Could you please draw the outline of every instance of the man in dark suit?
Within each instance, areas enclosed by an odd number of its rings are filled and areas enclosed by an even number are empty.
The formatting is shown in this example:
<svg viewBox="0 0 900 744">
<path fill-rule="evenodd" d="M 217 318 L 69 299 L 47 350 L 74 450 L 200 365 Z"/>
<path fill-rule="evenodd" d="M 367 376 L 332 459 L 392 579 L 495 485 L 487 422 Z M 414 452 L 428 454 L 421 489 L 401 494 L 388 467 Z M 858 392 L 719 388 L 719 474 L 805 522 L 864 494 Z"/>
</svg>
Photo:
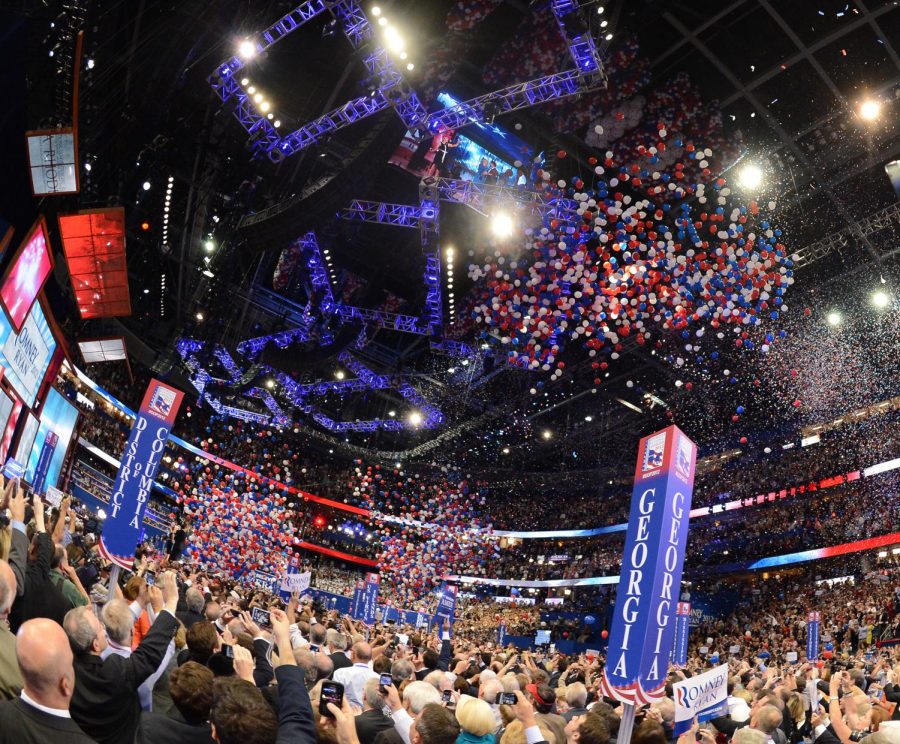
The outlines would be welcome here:
<svg viewBox="0 0 900 744">
<path fill-rule="evenodd" d="M 176 617 L 184 624 L 186 629 L 190 629 L 194 624 L 206 620 L 204 612 L 206 601 L 202 592 L 195 587 L 189 587 L 185 594 L 185 600 L 186 610 L 176 612 Z"/>
<path fill-rule="evenodd" d="M 92 741 L 70 717 L 69 708 L 75 685 L 75 674 L 73 668 L 73 654 L 65 633 L 56 622 L 40 617 L 23 623 L 17 636 L 17 658 L 25 686 L 19 698 L 0 703 L 0 744 L 39 744 L 58 741 L 77 744 L 87 744 Z"/>
<path fill-rule="evenodd" d="M 159 713 L 146 712 L 142 714 L 136 742 L 140 744 L 213 744 L 209 720 L 210 710 L 212 702 L 214 674 L 210 669 L 194 661 L 189 661 L 170 672 L 168 687 L 175 709 L 167 715 Z"/>
<path fill-rule="evenodd" d="M 100 655 L 108 645 L 105 630 L 90 607 L 74 608 L 67 613 L 63 626 L 75 653 L 76 688 L 71 705 L 72 716 L 85 732 L 102 744 L 115 744 L 134 741 L 141 711 L 138 688 L 160 665 L 178 626 L 175 615 L 178 599 L 178 592 L 174 573 L 167 572 L 160 575 L 157 585 L 149 588 L 152 611 L 159 614 L 141 643 L 127 659 L 114 653 L 103 660 Z"/>
<path fill-rule="evenodd" d="M 383 713 L 384 699 L 380 692 L 379 678 L 372 678 L 365 683 L 363 697 L 363 713 L 354 718 L 356 731 L 360 744 L 374 744 L 375 738 L 383 731 L 394 728 L 394 722 Z"/>
</svg>

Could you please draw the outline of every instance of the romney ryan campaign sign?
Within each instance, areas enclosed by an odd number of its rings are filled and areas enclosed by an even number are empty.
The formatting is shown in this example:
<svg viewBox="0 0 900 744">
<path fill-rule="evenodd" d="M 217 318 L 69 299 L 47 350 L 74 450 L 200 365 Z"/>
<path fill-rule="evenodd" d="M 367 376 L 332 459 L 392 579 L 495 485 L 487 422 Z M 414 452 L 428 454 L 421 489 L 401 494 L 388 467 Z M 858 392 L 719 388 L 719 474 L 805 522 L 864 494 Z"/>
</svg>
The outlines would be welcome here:
<svg viewBox="0 0 900 744">
<path fill-rule="evenodd" d="M 131 569 L 134 559 L 134 551 L 140 539 L 143 517 L 165 445 L 184 395 L 181 391 L 153 379 L 148 387 L 129 437 L 111 493 L 109 511 L 100 541 L 100 549 L 105 557 L 123 568 Z"/>
<path fill-rule="evenodd" d="M 673 685 L 673 692 L 675 703 L 675 711 L 674 734 L 677 736 L 689 730 L 695 717 L 701 722 L 723 715 L 727 712 L 727 691 L 728 665 L 722 665 Z"/>
<path fill-rule="evenodd" d="M 675 629 L 674 617 L 679 598 L 684 555 L 686 545 L 696 456 L 696 445 L 674 425 L 640 440 L 640 444 L 624 552 L 608 648 L 606 667 L 602 683 L 604 694 L 627 703 L 651 703 L 663 696 L 668 664 L 673 648 Z"/>
</svg>

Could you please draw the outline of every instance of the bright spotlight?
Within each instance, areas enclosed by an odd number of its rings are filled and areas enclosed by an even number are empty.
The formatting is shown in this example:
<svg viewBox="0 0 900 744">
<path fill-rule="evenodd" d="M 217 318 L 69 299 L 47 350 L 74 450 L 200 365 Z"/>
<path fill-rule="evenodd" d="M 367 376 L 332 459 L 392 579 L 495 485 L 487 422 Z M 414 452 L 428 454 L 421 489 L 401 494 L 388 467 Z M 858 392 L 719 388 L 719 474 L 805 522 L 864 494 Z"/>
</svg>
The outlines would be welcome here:
<svg viewBox="0 0 900 744">
<path fill-rule="evenodd" d="M 260 93 L 256 93 L 253 98 L 254 102 L 258 104 L 262 102 L 263 100 L 263 95 Z"/>
<path fill-rule="evenodd" d="M 278 128 L 279 127 L 281 126 L 281 121 L 276 119 L 273 123 L 274 127 Z"/>
<path fill-rule="evenodd" d="M 383 17 L 379 18 L 378 23 L 381 27 L 387 26 L 388 22 L 386 18 Z"/>
<path fill-rule="evenodd" d="M 197 321 L 202 322 L 204 318 L 203 313 L 201 312 L 197 312 L 195 317 Z"/>
<path fill-rule="evenodd" d="M 878 308 L 886 308 L 890 301 L 890 297 L 886 292 L 879 290 L 872 294 L 871 301 L 874 306 Z"/>
<path fill-rule="evenodd" d="M 275 381 L 272 379 L 268 379 L 266 382 L 266 387 L 269 389 L 273 389 L 275 385 Z"/>
<path fill-rule="evenodd" d="M 413 426 L 417 426 L 421 424 L 423 419 L 421 414 L 417 411 L 413 411 L 409 416 L 409 421 Z"/>
<path fill-rule="evenodd" d="M 403 51 L 405 47 L 405 42 L 400 33 L 394 26 L 386 26 L 384 33 L 385 41 L 388 48 L 391 52 L 399 53 Z"/>
<path fill-rule="evenodd" d="M 376 17 L 377 17 L 381 15 L 381 10 L 379 6 L 373 6 L 371 9 L 371 14 Z"/>
<path fill-rule="evenodd" d="M 256 91 L 256 90 L 255 86 L 249 86 L 247 90 L 249 94 L 253 95 Z"/>
<path fill-rule="evenodd" d="M 336 379 L 338 380 L 342 380 L 345 378 L 345 374 L 342 370 L 338 370 L 335 374 Z"/>
<path fill-rule="evenodd" d="M 238 48 L 239 55 L 245 59 L 249 59 L 256 55 L 256 46 L 253 41 L 246 39 L 241 41 Z"/>
<path fill-rule="evenodd" d="M 150 190 L 152 184 L 148 181 L 144 181 L 142 185 L 143 190 L 146 191 Z"/>
<path fill-rule="evenodd" d="M 742 187 L 748 189 L 756 189 L 761 185 L 763 178 L 762 170 L 757 165 L 749 164 L 742 169 L 739 174 L 739 182 Z"/>
<path fill-rule="evenodd" d="M 267 101 L 263 101 L 260 105 L 260 110 L 264 113 L 268 112 L 271 108 L 271 104 Z"/>
<path fill-rule="evenodd" d="M 508 447 L 504 447 L 502 451 L 504 455 L 505 454 L 509 454 L 510 450 Z"/>
<path fill-rule="evenodd" d="M 512 235 L 514 226 L 513 221 L 509 214 L 503 212 L 499 212 L 492 216 L 491 228 L 494 235 L 500 238 L 507 238 Z"/>
<path fill-rule="evenodd" d="M 881 102 L 875 99 L 867 99 L 859 106 L 859 114 L 862 119 L 866 121 L 873 121 L 879 117 L 881 110 Z"/>
<path fill-rule="evenodd" d="M 205 250 L 210 252 L 214 250 L 215 249 L 215 245 L 214 241 L 210 240 L 208 240 L 204 242 L 204 246 Z"/>
<path fill-rule="evenodd" d="M 409 71 L 413 71 L 415 67 L 414 65 L 415 64 L 410 62 L 410 63 L 407 64 L 406 69 Z"/>
<path fill-rule="evenodd" d="M 247 86 L 249 83 L 249 79 L 245 77 L 246 78 L 242 78 L 241 83 L 242 86 Z"/>
<path fill-rule="evenodd" d="M 388 413 L 389 417 L 394 417 L 396 416 L 396 412 L 393 410 L 389 410 Z"/>
<path fill-rule="evenodd" d="M 837 326 L 842 322 L 842 317 L 840 313 L 836 311 L 828 312 L 827 319 L 829 325 L 833 326 Z"/>
<path fill-rule="evenodd" d="M 547 440 L 551 439 L 553 435 L 551 431 L 546 429 L 542 432 L 542 437 L 546 440 Z"/>
</svg>

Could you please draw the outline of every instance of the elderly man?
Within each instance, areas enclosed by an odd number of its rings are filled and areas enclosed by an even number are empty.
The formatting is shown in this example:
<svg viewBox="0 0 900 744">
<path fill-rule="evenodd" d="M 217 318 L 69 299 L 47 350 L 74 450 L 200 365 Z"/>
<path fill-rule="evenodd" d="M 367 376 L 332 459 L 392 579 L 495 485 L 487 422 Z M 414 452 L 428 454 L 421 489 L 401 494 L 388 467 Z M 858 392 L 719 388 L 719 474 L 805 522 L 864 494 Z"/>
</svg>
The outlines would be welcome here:
<svg viewBox="0 0 900 744">
<path fill-rule="evenodd" d="M 131 608 L 125 600 L 115 599 L 108 602 L 103 608 L 101 616 L 108 640 L 108 645 L 101 655 L 104 660 L 112 654 L 116 654 L 126 659 L 131 656 L 135 618 Z M 162 662 L 156 671 L 147 678 L 140 686 L 138 692 L 142 710 L 147 711 L 152 710 L 153 688 L 166 669 L 175 652 L 175 645 L 173 640 L 169 644 Z"/>
<path fill-rule="evenodd" d="M 89 607 L 74 608 L 67 613 L 63 625 L 75 654 L 76 689 L 71 704 L 72 717 L 85 732 L 102 744 L 133 741 L 141 712 L 138 687 L 158 669 L 178 626 L 175 615 L 178 599 L 178 592 L 174 573 L 167 572 L 160 575 L 157 585 L 149 588 L 151 605 L 157 616 L 147 635 L 127 660 L 115 653 L 102 659 L 102 654 L 109 647 L 106 632 L 100 621 Z"/>
<path fill-rule="evenodd" d="M 379 677 L 372 669 L 370 665 L 372 654 L 371 646 L 364 642 L 358 642 L 353 644 L 351 651 L 352 666 L 336 670 L 333 675 L 333 680 L 344 685 L 345 696 L 351 704 L 361 708 L 363 704 L 363 692 L 366 680 Z"/>
<path fill-rule="evenodd" d="M 16 595 L 16 588 L 17 584 L 15 575 L 6 561 L 0 559 L 0 699 L 13 699 L 18 696 L 23 686 L 23 682 L 16 657 L 16 641 L 15 637 L 8 628 L 7 617 L 11 606 Z"/>
<path fill-rule="evenodd" d="M 205 619 L 204 612 L 206 601 L 202 592 L 194 586 L 187 589 L 185 596 L 186 611 L 176 613 L 176 616 L 189 630 L 192 625 Z"/>
<path fill-rule="evenodd" d="M 377 744 L 410 744 L 411 730 L 415 719 L 429 703 L 435 703 L 441 706 L 441 695 L 434 686 L 423 681 L 412 681 L 404 689 L 402 701 L 395 686 L 388 687 L 385 700 L 390 710 L 394 726 L 394 731 L 385 731 L 377 737 Z"/>
<path fill-rule="evenodd" d="M 346 637 L 336 629 L 328 628 L 326 635 L 326 644 L 329 656 L 335 670 L 352 666 L 352 662 L 348 657 L 345 652 L 347 645 Z"/>
<path fill-rule="evenodd" d="M 86 744 L 92 741 L 71 718 L 69 708 L 75 685 L 75 674 L 73 668 L 73 654 L 65 633 L 55 621 L 41 618 L 24 622 L 17 635 L 17 657 L 25 687 L 17 700 L 0 702 L 0 743 L 37 744 L 56 741 L 78 744 Z"/>
<path fill-rule="evenodd" d="M 392 720 L 384 715 L 384 698 L 381 693 L 378 678 L 373 678 L 366 681 L 364 688 L 363 705 L 363 713 L 355 717 L 354 721 L 357 735 L 360 744 L 373 744 L 377 736 L 382 732 L 393 728 L 394 724 Z"/>
<path fill-rule="evenodd" d="M 574 717 L 584 715 L 588 712 L 586 706 L 588 694 L 586 686 L 580 682 L 575 682 L 567 686 L 565 692 L 565 698 L 569 708 L 563 715 L 563 717 L 567 723 Z M 672 714 L 674 717 L 674 708 Z"/>
</svg>

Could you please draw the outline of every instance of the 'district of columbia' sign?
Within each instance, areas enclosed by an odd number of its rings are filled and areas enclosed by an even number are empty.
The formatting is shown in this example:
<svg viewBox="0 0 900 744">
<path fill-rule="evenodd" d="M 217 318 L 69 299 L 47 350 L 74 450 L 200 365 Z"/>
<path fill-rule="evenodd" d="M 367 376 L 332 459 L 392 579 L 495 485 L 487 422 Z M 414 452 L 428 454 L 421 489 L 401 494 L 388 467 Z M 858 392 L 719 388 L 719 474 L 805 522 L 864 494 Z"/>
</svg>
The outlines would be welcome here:
<svg viewBox="0 0 900 744">
<path fill-rule="evenodd" d="M 105 522 L 100 544 L 101 552 L 110 560 L 126 569 L 132 568 L 134 552 L 140 537 L 143 517 L 164 448 L 184 394 L 154 379 L 150 383 L 130 434 L 111 493 L 108 517 Z"/>
<path fill-rule="evenodd" d="M 641 439 L 621 572 L 609 641 L 603 687 L 608 696 L 630 703 L 648 703 L 663 697 L 668 662 L 674 641 L 674 615 L 679 598 L 683 562 L 687 538 L 696 456 L 696 445 L 674 425 Z"/>
</svg>

